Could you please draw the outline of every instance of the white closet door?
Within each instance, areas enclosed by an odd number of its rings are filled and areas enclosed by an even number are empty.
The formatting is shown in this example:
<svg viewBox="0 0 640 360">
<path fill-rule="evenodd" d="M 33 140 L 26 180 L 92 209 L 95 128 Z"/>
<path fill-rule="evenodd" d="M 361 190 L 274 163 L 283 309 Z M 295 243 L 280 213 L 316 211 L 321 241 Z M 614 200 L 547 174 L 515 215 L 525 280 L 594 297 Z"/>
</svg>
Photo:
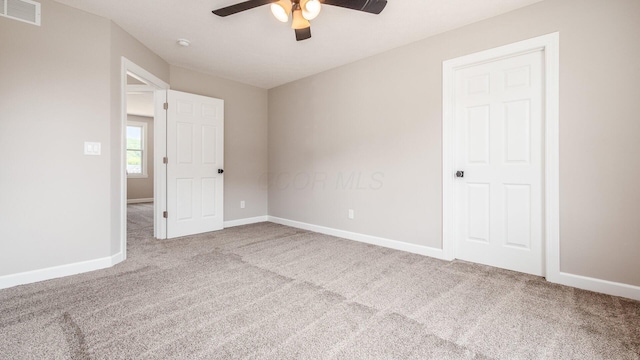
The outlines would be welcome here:
<svg viewBox="0 0 640 360">
<path fill-rule="evenodd" d="M 457 178 L 455 188 L 456 258 L 537 275 L 543 275 L 543 157 L 543 96 L 542 79 L 543 72 L 542 51 L 537 51 L 478 65 L 456 71 L 455 98 L 456 150 L 456 170 L 464 171 L 464 175 Z"/>
</svg>

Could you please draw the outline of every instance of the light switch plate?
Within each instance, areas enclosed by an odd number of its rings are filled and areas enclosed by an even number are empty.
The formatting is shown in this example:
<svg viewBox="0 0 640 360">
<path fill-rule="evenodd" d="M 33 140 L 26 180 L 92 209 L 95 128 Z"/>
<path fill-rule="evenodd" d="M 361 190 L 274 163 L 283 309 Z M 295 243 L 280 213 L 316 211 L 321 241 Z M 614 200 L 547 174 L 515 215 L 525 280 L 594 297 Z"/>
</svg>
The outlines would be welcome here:
<svg viewBox="0 0 640 360">
<path fill-rule="evenodd" d="M 84 154 L 87 155 L 101 155 L 101 143 L 99 142 L 85 142 L 84 145 Z"/>
</svg>

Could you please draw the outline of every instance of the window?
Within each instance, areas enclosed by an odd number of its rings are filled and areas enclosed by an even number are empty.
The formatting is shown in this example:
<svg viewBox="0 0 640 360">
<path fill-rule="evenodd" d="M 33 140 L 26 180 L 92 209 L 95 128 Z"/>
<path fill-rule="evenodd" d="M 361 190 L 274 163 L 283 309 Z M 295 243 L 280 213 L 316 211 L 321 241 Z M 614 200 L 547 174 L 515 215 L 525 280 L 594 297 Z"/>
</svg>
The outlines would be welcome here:
<svg viewBox="0 0 640 360">
<path fill-rule="evenodd" d="M 142 122 L 129 121 L 127 126 L 126 137 L 126 150 L 127 154 L 126 159 L 128 177 L 147 177 L 147 164 L 146 149 L 147 127 L 146 123 Z"/>
</svg>

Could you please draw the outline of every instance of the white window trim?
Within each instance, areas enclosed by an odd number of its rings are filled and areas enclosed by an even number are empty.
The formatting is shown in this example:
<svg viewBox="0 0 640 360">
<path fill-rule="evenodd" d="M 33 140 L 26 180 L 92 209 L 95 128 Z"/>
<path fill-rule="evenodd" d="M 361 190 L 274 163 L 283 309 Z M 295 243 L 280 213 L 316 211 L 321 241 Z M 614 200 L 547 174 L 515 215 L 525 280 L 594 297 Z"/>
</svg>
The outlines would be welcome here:
<svg viewBox="0 0 640 360">
<path fill-rule="evenodd" d="M 137 126 L 142 128 L 142 174 L 127 174 L 127 178 L 133 179 L 140 178 L 148 178 L 147 166 L 148 158 L 148 150 L 147 141 L 148 143 L 147 123 L 138 121 L 127 121 L 127 126 Z M 128 151 L 128 147 L 125 147 L 125 150 Z"/>
</svg>

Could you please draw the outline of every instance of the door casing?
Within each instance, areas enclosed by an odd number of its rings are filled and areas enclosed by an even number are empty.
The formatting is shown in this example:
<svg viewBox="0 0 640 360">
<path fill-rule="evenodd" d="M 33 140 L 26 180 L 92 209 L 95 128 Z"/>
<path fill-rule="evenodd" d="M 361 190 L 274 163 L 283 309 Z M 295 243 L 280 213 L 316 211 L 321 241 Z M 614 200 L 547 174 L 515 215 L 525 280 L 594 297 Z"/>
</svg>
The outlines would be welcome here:
<svg viewBox="0 0 640 360">
<path fill-rule="evenodd" d="M 544 219 L 543 240 L 545 251 L 545 271 L 547 280 L 557 282 L 560 273 L 559 250 L 559 34 L 557 32 L 449 60 L 443 62 L 443 116 L 442 120 L 443 132 L 442 137 L 443 147 L 443 254 L 446 259 L 451 260 L 455 259 L 455 200 L 455 137 L 454 107 L 455 103 L 455 71 L 460 69 L 533 51 L 542 51 L 544 57 L 543 88 L 544 108 L 543 112 L 544 124 L 544 185 L 543 203 Z"/>
</svg>

